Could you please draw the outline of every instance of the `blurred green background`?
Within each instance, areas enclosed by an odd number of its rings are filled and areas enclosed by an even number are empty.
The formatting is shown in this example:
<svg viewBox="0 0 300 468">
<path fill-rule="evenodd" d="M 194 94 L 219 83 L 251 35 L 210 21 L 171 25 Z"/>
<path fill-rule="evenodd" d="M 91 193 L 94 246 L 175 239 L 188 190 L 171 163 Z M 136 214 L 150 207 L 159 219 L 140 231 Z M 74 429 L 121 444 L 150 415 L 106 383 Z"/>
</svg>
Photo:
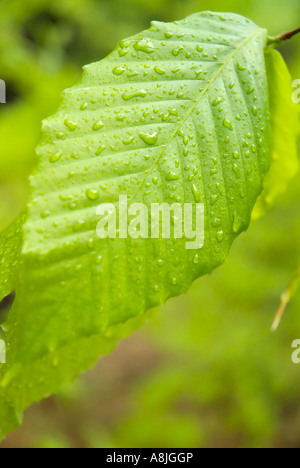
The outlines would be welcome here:
<svg viewBox="0 0 300 468">
<path fill-rule="evenodd" d="M 292 341 L 300 338 L 300 296 L 296 297 L 290 305 L 278 331 L 272 335 L 270 327 L 282 291 L 300 262 L 300 185 L 296 177 L 278 206 L 253 225 L 249 231 L 237 240 L 226 263 L 211 276 L 198 280 L 186 296 L 173 300 L 152 313 L 148 324 L 130 338 L 121 342 L 113 354 L 102 359 L 97 366 L 72 385 L 65 387 L 59 395 L 32 406 L 25 414 L 24 424 L 19 430 L 9 435 L 1 447 L 163 447 L 300 447 L 300 367 L 291 362 Z M 0 106 L 0 229 L 4 228 L 16 215 L 26 200 L 27 179 L 32 167 L 42 119 L 55 111 L 61 91 L 75 82 L 84 64 L 101 59 L 111 51 L 118 41 L 148 27 L 151 20 L 173 21 L 200 10 L 231 11 L 246 15 L 274 35 L 300 26 L 300 0 L 89 0 L 7 0 L 0 3 L 0 78 L 7 82 L 8 103 Z M 300 37 L 281 47 L 295 80 L 300 78 Z"/>
</svg>

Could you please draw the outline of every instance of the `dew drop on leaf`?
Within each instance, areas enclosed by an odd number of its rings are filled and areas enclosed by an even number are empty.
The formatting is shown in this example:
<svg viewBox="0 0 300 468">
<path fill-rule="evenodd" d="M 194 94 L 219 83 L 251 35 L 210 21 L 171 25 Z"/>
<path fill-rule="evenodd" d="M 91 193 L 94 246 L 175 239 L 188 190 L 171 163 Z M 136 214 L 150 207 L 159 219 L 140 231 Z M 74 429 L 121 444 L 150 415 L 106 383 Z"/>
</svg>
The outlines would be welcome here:
<svg viewBox="0 0 300 468">
<path fill-rule="evenodd" d="M 96 131 L 103 128 L 104 126 L 103 122 L 99 121 L 97 123 L 96 121 L 93 125 L 92 129 L 95 131 Z"/>
<path fill-rule="evenodd" d="M 104 145 L 100 145 L 95 154 L 98 156 L 104 151 L 106 147 Z"/>
<path fill-rule="evenodd" d="M 121 66 L 117 66 L 115 67 L 114 67 L 112 71 L 113 73 L 113 74 L 117 75 L 121 75 L 125 72 L 126 68 L 127 67 Z"/>
<path fill-rule="evenodd" d="M 160 75 L 164 75 L 166 73 L 165 70 L 160 67 L 156 66 L 155 68 L 154 66 L 154 71 Z"/>
<path fill-rule="evenodd" d="M 50 159 L 49 159 L 51 163 L 54 163 L 60 160 L 62 156 L 62 152 L 58 152 L 55 154 L 50 156 Z"/>
<path fill-rule="evenodd" d="M 147 91 L 143 90 L 139 90 L 131 93 L 124 93 L 122 96 L 122 98 L 126 101 L 127 101 L 134 98 L 141 97 L 143 98 L 148 95 Z"/>
<path fill-rule="evenodd" d="M 241 227 L 242 223 L 242 221 L 237 212 L 235 210 L 234 214 L 233 227 L 233 231 L 234 233 L 238 233 Z"/>
<path fill-rule="evenodd" d="M 177 173 L 173 172 L 169 172 L 166 177 L 166 180 L 169 181 L 177 180 L 179 179 L 179 175 Z"/>
<path fill-rule="evenodd" d="M 237 66 L 239 70 L 244 71 L 246 70 L 246 66 L 245 68 L 241 63 L 237 63 Z"/>
<path fill-rule="evenodd" d="M 136 51 L 140 51 L 144 52 L 148 54 L 153 53 L 155 49 L 154 45 L 150 42 L 146 40 L 141 40 L 143 41 L 137 42 L 134 44 L 134 48 Z"/>
<path fill-rule="evenodd" d="M 67 119 L 65 119 L 64 123 L 67 128 L 72 131 L 76 130 L 78 126 L 76 123 Z"/>
<path fill-rule="evenodd" d="M 99 198 L 99 194 L 98 190 L 94 189 L 88 189 L 86 192 L 86 194 L 89 200 L 94 201 L 98 199 Z"/>
<path fill-rule="evenodd" d="M 233 130 L 233 127 L 231 121 L 227 119 L 224 119 L 223 122 L 224 127 L 229 128 L 227 129 Z"/>
<path fill-rule="evenodd" d="M 158 133 L 156 132 L 152 132 L 154 133 L 139 133 L 140 138 L 148 145 L 155 145 L 157 141 L 158 137 Z"/>
<path fill-rule="evenodd" d="M 200 255 L 196 254 L 193 259 L 193 263 L 196 264 L 200 263 L 199 262 L 199 256 Z"/>
<path fill-rule="evenodd" d="M 199 190 L 195 184 L 192 184 L 192 191 L 194 198 L 197 203 L 200 203 L 201 201 L 201 194 Z"/>
<path fill-rule="evenodd" d="M 222 98 L 219 97 L 213 101 L 212 105 L 215 106 L 216 106 L 222 102 Z"/>
<path fill-rule="evenodd" d="M 217 241 L 220 243 L 223 241 L 224 237 L 224 232 L 222 231 L 218 231 L 216 237 L 217 237 Z"/>
</svg>

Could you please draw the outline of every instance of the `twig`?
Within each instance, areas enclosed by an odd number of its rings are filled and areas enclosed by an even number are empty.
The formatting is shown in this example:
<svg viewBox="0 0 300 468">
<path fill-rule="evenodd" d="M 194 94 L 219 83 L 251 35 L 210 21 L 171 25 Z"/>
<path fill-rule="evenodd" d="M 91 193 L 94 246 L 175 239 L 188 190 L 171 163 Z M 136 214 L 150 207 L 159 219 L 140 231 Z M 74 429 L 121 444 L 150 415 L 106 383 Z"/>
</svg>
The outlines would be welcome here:
<svg viewBox="0 0 300 468">
<path fill-rule="evenodd" d="M 268 40 L 268 45 L 272 45 L 277 46 L 283 42 L 290 39 L 299 33 L 300 33 L 300 28 L 298 28 L 289 32 L 286 32 L 276 37 L 269 37 Z"/>
<path fill-rule="evenodd" d="M 293 297 L 296 291 L 297 287 L 297 280 L 299 280 L 300 274 L 300 266 L 294 274 L 292 279 L 290 283 L 286 289 L 281 296 L 281 303 L 279 308 L 277 312 L 271 328 L 272 331 L 276 331 L 281 321 L 283 315 L 289 303 Z"/>
</svg>

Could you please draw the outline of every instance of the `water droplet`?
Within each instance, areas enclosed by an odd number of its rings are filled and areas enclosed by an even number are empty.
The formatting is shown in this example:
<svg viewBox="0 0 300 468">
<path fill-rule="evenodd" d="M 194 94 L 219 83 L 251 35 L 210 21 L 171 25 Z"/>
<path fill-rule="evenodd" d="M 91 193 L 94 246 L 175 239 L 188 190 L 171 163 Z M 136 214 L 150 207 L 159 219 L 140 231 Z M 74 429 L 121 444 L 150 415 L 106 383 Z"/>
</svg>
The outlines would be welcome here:
<svg viewBox="0 0 300 468">
<path fill-rule="evenodd" d="M 131 137 L 126 140 L 124 138 L 123 143 L 125 145 L 131 145 L 129 144 L 133 143 L 134 139 L 134 136 Z"/>
<path fill-rule="evenodd" d="M 172 53 L 174 56 L 178 56 L 181 50 L 182 52 L 183 48 L 184 47 L 180 47 L 176 49 L 174 49 L 173 48 Z"/>
<path fill-rule="evenodd" d="M 58 197 L 63 201 L 68 201 L 73 200 L 74 197 L 72 195 L 66 194 L 62 194 Z"/>
<path fill-rule="evenodd" d="M 200 255 L 196 254 L 193 259 L 193 263 L 196 264 L 200 263 L 199 262 L 199 256 Z"/>
<path fill-rule="evenodd" d="M 104 151 L 106 147 L 102 145 L 100 145 L 95 154 L 98 156 Z"/>
<path fill-rule="evenodd" d="M 155 145 L 157 141 L 158 137 L 158 133 L 156 132 L 152 132 L 154 133 L 139 133 L 140 138 L 147 144 L 150 145 Z"/>
<path fill-rule="evenodd" d="M 239 179 L 240 176 L 240 171 L 239 167 L 235 162 L 232 166 L 233 171 Z"/>
<path fill-rule="evenodd" d="M 139 72 L 136 72 L 134 71 L 127 74 L 128 79 L 129 78 L 131 78 L 139 75 Z"/>
<path fill-rule="evenodd" d="M 52 163 L 54 163 L 60 160 L 62 156 L 63 153 L 61 152 L 57 152 L 56 154 L 52 155 L 51 156 L 49 160 Z"/>
<path fill-rule="evenodd" d="M 215 228 L 220 226 L 221 224 L 221 219 L 216 217 L 216 218 L 213 219 L 211 223 L 214 228 L 215 226 Z"/>
<path fill-rule="evenodd" d="M 117 66 L 112 70 L 113 74 L 117 75 L 121 75 L 125 72 L 126 68 L 127 67 L 121 66 Z"/>
<path fill-rule="evenodd" d="M 99 121 L 97 122 L 95 122 L 92 128 L 95 132 L 96 131 L 104 127 L 104 126 L 103 122 Z"/>
<path fill-rule="evenodd" d="M 128 52 L 128 50 L 124 49 L 122 50 L 121 48 L 118 52 L 120 57 L 121 57 L 125 56 Z"/>
<path fill-rule="evenodd" d="M 216 106 L 222 102 L 222 98 L 219 97 L 213 101 L 212 105 L 215 106 Z"/>
<path fill-rule="evenodd" d="M 155 72 L 161 75 L 165 74 L 166 73 L 165 70 L 160 67 L 156 66 L 154 68 Z"/>
<path fill-rule="evenodd" d="M 223 231 L 218 231 L 216 237 L 217 237 L 217 241 L 220 243 L 222 242 L 224 238 L 224 234 Z"/>
<path fill-rule="evenodd" d="M 229 128 L 227 129 L 233 130 L 233 127 L 231 121 L 227 119 L 224 119 L 223 122 L 224 127 Z"/>
<path fill-rule="evenodd" d="M 168 181 L 177 180 L 179 179 L 179 175 L 174 172 L 169 172 L 167 176 L 166 175 L 166 180 Z"/>
<path fill-rule="evenodd" d="M 192 184 L 192 192 L 196 202 L 199 203 L 201 202 L 201 194 L 198 188 L 195 184 Z"/>
<path fill-rule="evenodd" d="M 134 48 L 136 51 L 140 51 L 144 52 L 148 54 L 153 53 L 155 49 L 154 45 L 150 42 L 146 40 L 141 40 L 143 41 L 137 42 L 134 44 Z"/>
<path fill-rule="evenodd" d="M 171 115 L 178 116 L 178 113 L 177 109 L 169 109 L 169 112 Z"/>
<path fill-rule="evenodd" d="M 103 258 L 102 255 L 99 255 L 96 259 L 96 264 L 99 265 L 101 264 Z"/>
<path fill-rule="evenodd" d="M 210 198 L 210 202 L 213 207 L 216 203 L 218 199 L 218 195 L 212 195 Z"/>
<path fill-rule="evenodd" d="M 185 133 L 181 130 L 178 132 L 179 136 L 180 136 L 184 139 L 183 140 L 184 145 L 187 145 L 189 141 L 188 138 Z"/>
<path fill-rule="evenodd" d="M 72 131 L 76 130 L 78 126 L 76 123 L 67 119 L 65 119 L 64 123 L 67 128 Z"/>
<path fill-rule="evenodd" d="M 246 70 L 246 66 L 245 68 L 242 64 L 238 63 L 237 62 L 237 66 L 239 70 L 244 71 Z"/>
<path fill-rule="evenodd" d="M 139 90 L 131 93 L 124 93 L 122 96 L 123 99 L 127 101 L 134 98 L 139 97 L 143 97 L 143 98 L 148 94 L 147 91 L 143 90 Z"/>
<path fill-rule="evenodd" d="M 89 200 L 94 201 L 98 199 L 99 198 L 99 194 L 98 190 L 94 189 L 88 189 L 86 192 L 86 194 Z"/>
<path fill-rule="evenodd" d="M 242 221 L 237 212 L 235 210 L 234 214 L 233 227 L 233 231 L 234 233 L 238 233 L 242 225 Z"/>
</svg>

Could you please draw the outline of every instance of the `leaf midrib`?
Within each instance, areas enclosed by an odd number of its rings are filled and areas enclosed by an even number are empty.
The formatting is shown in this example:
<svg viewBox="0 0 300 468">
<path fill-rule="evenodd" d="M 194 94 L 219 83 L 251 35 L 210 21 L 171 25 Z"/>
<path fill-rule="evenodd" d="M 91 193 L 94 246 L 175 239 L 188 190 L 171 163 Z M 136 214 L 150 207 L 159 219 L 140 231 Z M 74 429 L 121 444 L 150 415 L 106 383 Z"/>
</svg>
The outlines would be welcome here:
<svg viewBox="0 0 300 468">
<path fill-rule="evenodd" d="M 146 174 L 143 180 L 142 180 L 133 196 L 132 195 L 131 201 L 135 199 L 137 195 L 143 186 L 146 180 L 149 176 L 170 144 L 171 144 L 174 139 L 182 126 L 193 112 L 203 97 L 209 90 L 211 86 L 217 78 L 224 70 L 237 53 L 241 50 L 242 47 L 254 38 L 258 34 L 266 30 L 259 28 L 253 32 L 250 36 L 246 37 L 228 56 L 222 65 L 218 70 L 213 76 L 211 80 L 207 85 L 205 89 L 200 93 L 199 97 L 185 114 L 181 122 L 180 121 L 170 138 Z"/>
</svg>

